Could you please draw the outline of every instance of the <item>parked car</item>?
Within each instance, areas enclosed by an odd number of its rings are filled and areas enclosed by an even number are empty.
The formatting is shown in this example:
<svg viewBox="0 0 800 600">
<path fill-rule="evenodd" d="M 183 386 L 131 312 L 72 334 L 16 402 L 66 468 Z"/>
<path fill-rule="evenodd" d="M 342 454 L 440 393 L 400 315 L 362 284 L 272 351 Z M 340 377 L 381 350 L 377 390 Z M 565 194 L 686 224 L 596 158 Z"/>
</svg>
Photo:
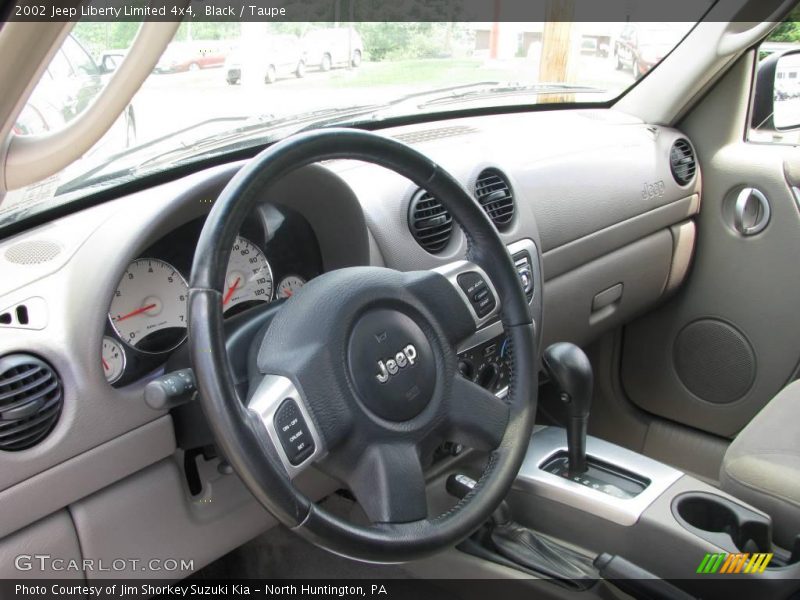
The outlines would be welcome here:
<svg viewBox="0 0 800 600">
<path fill-rule="evenodd" d="M 155 67 L 154 72 L 159 73 L 172 73 L 190 71 L 195 71 L 205 68 L 224 66 L 228 52 L 224 44 L 212 41 L 193 41 L 191 42 L 172 42 L 168 47 Z"/>
<path fill-rule="evenodd" d="M 616 66 L 617 70 L 630 69 L 633 75 L 637 79 L 643 76 L 662 60 L 681 38 L 681 29 L 670 23 L 661 23 L 645 24 L 631 23 L 624 27 L 614 46 L 614 55 L 616 59 Z"/>
<path fill-rule="evenodd" d="M 228 84 L 233 85 L 240 83 L 243 69 L 255 67 L 258 71 L 256 76 L 268 84 L 274 83 L 278 78 L 293 75 L 299 78 L 304 77 L 306 64 L 299 37 L 289 34 L 269 36 L 256 46 L 256 56 L 248 60 L 244 53 L 244 49 L 240 47 L 231 52 L 225 64 L 225 77 Z"/>
<path fill-rule="evenodd" d="M 70 35 L 65 40 L 62 47 L 55 53 L 43 76 L 15 124 L 14 129 L 16 133 L 24 135 L 35 135 L 58 129 L 76 117 L 90 104 L 103 88 L 107 74 L 115 70 L 125 55 L 125 51 L 109 51 L 104 54 L 99 65 L 74 36 Z M 125 149 L 136 144 L 136 117 L 133 105 L 129 104 L 114 126 L 93 151 L 101 147 L 111 151 Z"/>
<path fill-rule="evenodd" d="M 335 66 L 348 66 L 359 67 L 363 58 L 363 44 L 360 36 L 354 28 L 311 29 L 303 38 L 303 49 L 305 53 L 307 66 L 314 67 L 326 72 Z"/>
</svg>

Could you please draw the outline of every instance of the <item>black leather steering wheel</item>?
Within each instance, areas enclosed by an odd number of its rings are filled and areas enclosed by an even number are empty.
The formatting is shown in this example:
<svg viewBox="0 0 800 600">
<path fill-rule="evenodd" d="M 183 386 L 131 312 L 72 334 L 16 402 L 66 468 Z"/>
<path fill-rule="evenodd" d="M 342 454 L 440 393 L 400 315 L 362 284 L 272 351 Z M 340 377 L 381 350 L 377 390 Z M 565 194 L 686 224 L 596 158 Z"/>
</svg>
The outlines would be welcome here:
<svg viewBox="0 0 800 600">
<path fill-rule="evenodd" d="M 507 494 L 527 451 L 536 409 L 538 351 L 530 310 L 511 257 L 485 212 L 454 178 L 424 155 L 393 139 L 358 130 L 328 129 L 290 137 L 261 152 L 234 176 L 216 201 L 206 221 L 195 252 L 189 295 L 189 335 L 191 356 L 204 411 L 220 449 L 253 494 L 281 522 L 310 541 L 338 554 L 377 563 L 413 560 L 456 544 L 481 525 Z M 293 170 L 315 162 L 342 158 L 373 163 L 400 173 L 441 200 L 469 240 L 466 259 L 432 271 L 401 272 L 378 267 L 355 267 L 332 271 L 312 280 L 283 305 L 257 343 L 248 399 L 237 397 L 225 348 L 222 298 L 226 269 L 236 234 L 263 190 Z M 487 465 L 475 488 L 446 514 L 428 517 L 424 473 L 419 459 L 445 439 L 490 452 Z M 511 377 L 507 396 L 503 400 L 457 373 L 456 347 L 478 328 L 499 315 L 511 347 Z M 311 464 L 348 485 L 372 523 L 364 526 L 350 523 L 317 506 L 294 487 L 291 480 Z"/>
</svg>

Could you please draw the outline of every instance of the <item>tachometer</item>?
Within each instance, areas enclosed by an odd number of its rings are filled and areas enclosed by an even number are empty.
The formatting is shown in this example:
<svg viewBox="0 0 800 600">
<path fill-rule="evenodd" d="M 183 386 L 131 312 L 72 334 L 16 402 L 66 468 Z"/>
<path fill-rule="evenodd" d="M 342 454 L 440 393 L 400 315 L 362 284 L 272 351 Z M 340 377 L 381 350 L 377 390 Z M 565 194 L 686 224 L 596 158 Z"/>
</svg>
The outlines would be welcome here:
<svg viewBox="0 0 800 600">
<path fill-rule="evenodd" d="M 187 326 L 186 321 L 188 287 L 183 277 L 176 269 L 166 262 L 156 259 L 143 258 L 136 260 L 129 265 L 122 278 L 114 295 L 109 312 L 109 318 L 116 332 L 125 343 L 142 352 L 157 353 L 170 351 L 179 345 L 186 337 Z"/>
<path fill-rule="evenodd" d="M 226 287 L 223 299 L 223 309 L 226 313 L 235 306 L 253 302 L 268 302 L 272 299 L 273 289 L 273 280 L 270 266 L 263 252 L 255 244 L 238 235 L 231 252 L 226 275 Z"/>
</svg>

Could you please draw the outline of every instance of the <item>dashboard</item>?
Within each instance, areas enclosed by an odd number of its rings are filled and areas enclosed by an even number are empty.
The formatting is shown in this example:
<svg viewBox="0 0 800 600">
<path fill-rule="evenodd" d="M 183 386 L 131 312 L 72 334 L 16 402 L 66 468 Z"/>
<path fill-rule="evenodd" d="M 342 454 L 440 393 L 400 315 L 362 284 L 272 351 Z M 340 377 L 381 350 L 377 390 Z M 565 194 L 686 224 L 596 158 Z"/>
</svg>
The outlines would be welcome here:
<svg viewBox="0 0 800 600">
<path fill-rule="evenodd" d="M 198 237 L 214 201 L 244 162 L 216 166 L 93 206 L 0 242 L 0 357 L 15 355 L 42 360 L 59 380 L 59 411 L 39 441 L 18 451 L 0 451 L 0 497 L 7 518 L 0 520 L 0 548 L 19 531 L 37 531 L 53 555 L 77 557 L 145 556 L 157 546 L 169 555 L 193 558 L 197 569 L 275 523 L 211 450 L 204 414 L 192 403 L 168 411 L 146 405 L 145 386 L 164 374 L 188 366 L 185 296 Z M 401 126 L 380 131 L 414 147 L 447 169 L 485 208 L 514 259 L 522 280 L 535 274 L 537 286 L 529 291 L 542 347 L 556 340 L 583 344 L 656 306 L 681 284 L 689 268 L 695 237 L 694 217 L 700 209 L 701 171 L 685 182 L 675 177 L 670 158 L 677 147 L 692 153 L 691 141 L 675 129 L 649 124 L 616 111 L 587 109 L 486 116 Z M 261 192 L 232 249 L 224 293 L 226 331 L 249 313 L 266 313 L 312 278 L 339 268 L 368 265 L 405 271 L 442 268 L 465 257 L 467 238 L 435 199 L 403 177 L 376 166 L 349 160 L 333 160 L 303 167 Z M 510 377 L 502 325 L 495 321 L 459 350 L 459 372 L 501 395 Z M 311 468 L 296 481 L 311 498 L 321 498 L 341 485 Z M 6 552 L 22 552 L 8 541 Z"/>
<path fill-rule="evenodd" d="M 105 333 L 102 340 L 101 362 L 106 380 L 113 386 L 124 386 L 162 367 L 187 340 L 187 304 L 188 284 L 194 252 L 205 218 L 199 217 L 169 232 L 147 248 L 127 265 L 112 296 Z M 322 272 L 322 261 L 318 242 L 312 228 L 304 217 L 294 210 L 266 203 L 259 206 L 246 222 L 232 247 L 225 280 L 225 293 L 223 297 L 224 316 L 228 318 L 261 305 L 288 298 L 308 281 Z"/>
</svg>

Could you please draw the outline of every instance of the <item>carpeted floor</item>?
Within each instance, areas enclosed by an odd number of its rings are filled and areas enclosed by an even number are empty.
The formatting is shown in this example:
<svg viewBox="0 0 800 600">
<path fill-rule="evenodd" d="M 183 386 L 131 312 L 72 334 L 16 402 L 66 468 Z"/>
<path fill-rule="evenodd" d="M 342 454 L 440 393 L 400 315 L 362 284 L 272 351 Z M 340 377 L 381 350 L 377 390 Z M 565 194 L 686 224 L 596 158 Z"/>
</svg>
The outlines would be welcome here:
<svg viewBox="0 0 800 600">
<path fill-rule="evenodd" d="M 362 563 L 334 555 L 307 542 L 281 525 L 270 530 L 224 556 L 193 575 L 195 579 L 363 579 L 406 579 L 410 576 L 399 566 Z M 345 516 L 353 510 L 354 504 L 342 496 L 332 495 L 324 501 L 324 507 L 341 516 Z"/>
</svg>

